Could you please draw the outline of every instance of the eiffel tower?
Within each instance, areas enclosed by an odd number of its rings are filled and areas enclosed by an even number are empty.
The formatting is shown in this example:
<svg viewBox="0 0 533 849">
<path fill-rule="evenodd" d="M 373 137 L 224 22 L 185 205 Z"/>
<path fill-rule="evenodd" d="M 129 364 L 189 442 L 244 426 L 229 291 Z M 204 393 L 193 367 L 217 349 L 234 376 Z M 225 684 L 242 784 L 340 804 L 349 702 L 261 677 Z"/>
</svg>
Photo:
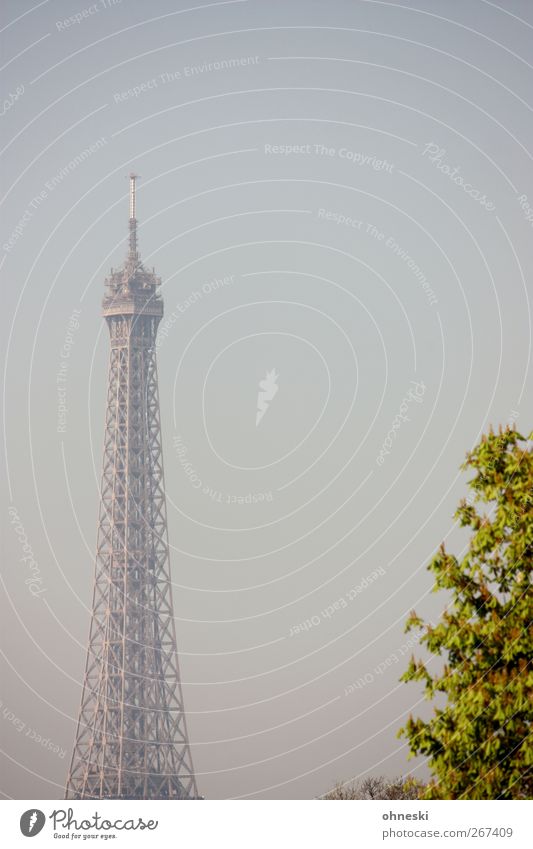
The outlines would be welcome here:
<svg viewBox="0 0 533 849">
<path fill-rule="evenodd" d="M 101 495 L 91 622 L 81 703 L 74 749 L 65 792 L 66 799 L 187 799 L 198 798 L 186 726 L 177 653 L 171 590 L 155 344 L 158 325 L 163 315 L 163 302 L 159 294 L 160 278 L 143 266 L 137 249 L 136 174 L 130 174 L 129 253 L 122 268 L 111 271 L 102 310 L 111 335 Z"/>
</svg>

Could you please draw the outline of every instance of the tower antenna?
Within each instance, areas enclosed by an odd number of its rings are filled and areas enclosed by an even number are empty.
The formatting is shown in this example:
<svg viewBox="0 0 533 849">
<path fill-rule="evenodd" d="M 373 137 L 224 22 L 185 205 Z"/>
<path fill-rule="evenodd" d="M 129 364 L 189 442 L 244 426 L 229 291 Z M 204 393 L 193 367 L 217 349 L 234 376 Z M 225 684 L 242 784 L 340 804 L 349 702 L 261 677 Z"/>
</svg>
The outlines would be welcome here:
<svg viewBox="0 0 533 849">
<path fill-rule="evenodd" d="M 136 263 L 138 261 L 137 244 L 137 230 L 136 207 L 136 181 L 140 176 L 132 172 L 129 175 L 130 184 L 129 201 L 129 259 Z"/>
</svg>

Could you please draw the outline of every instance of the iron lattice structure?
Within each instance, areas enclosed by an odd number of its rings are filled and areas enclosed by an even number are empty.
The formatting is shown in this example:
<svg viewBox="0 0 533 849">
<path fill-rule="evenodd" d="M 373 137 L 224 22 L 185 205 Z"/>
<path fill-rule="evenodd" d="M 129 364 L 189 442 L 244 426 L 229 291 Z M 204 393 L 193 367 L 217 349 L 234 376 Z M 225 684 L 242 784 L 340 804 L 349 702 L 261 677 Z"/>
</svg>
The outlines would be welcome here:
<svg viewBox="0 0 533 849">
<path fill-rule="evenodd" d="M 159 295 L 160 280 L 143 266 L 138 255 L 135 199 L 136 175 L 130 175 L 130 214 L 129 253 L 123 268 L 111 272 L 102 306 L 111 339 L 101 494 L 92 614 L 82 697 L 73 754 L 66 789 L 66 798 L 189 799 L 198 797 L 187 733 L 179 671 L 171 591 L 155 342 L 158 325 L 163 315 L 163 302 Z"/>
</svg>

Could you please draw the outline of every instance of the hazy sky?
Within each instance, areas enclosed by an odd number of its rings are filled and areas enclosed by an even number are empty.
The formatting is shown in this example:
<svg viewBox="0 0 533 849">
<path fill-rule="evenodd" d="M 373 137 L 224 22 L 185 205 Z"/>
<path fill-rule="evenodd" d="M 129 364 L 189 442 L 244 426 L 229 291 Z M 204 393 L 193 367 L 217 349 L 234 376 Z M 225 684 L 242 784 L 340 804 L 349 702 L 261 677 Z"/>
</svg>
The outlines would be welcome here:
<svg viewBox="0 0 533 849">
<path fill-rule="evenodd" d="M 226 2 L 6 0 L 3 18 L 1 309 L 5 415 L 2 589 L 1 793 L 14 798 L 62 798 L 74 738 L 90 617 L 108 356 L 107 331 L 100 314 L 105 274 L 126 255 L 128 174 L 133 168 L 141 177 L 137 194 L 141 256 L 162 277 L 165 314 L 159 337 L 159 375 L 175 613 L 190 740 L 200 793 L 209 798 L 303 798 L 324 794 L 334 782 L 371 773 L 428 775 L 423 761 L 407 761 L 407 745 L 395 735 L 410 711 L 428 713 L 418 687 L 397 682 L 414 647 L 402 630 L 410 609 L 434 621 L 445 605 L 425 567 L 443 538 L 459 554 L 465 541 L 451 518 L 467 484 L 457 467 L 488 425 L 516 421 L 524 433 L 532 429 L 530 283 L 533 272 L 533 6 L 526 0 L 417 0 L 401 3 L 371 0 L 235 0 Z"/>
</svg>

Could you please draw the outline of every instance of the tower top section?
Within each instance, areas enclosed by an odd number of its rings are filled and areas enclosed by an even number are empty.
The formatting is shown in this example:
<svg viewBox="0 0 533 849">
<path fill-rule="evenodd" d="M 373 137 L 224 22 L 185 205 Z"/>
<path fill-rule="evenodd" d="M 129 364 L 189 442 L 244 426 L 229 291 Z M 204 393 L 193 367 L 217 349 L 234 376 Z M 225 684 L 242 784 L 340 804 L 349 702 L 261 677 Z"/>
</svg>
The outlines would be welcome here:
<svg viewBox="0 0 533 849">
<path fill-rule="evenodd" d="M 130 189 L 129 226 L 129 260 L 138 259 L 137 246 L 137 232 L 136 209 L 136 180 L 140 177 L 132 172 L 129 176 Z"/>
<path fill-rule="evenodd" d="M 103 302 L 104 316 L 138 312 L 162 314 L 162 301 L 159 295 L 159 288 L 162 280 L 155 275 L 155 269 L 148 270 L 142 264 L 138 247 L 136 207 L 136 184 L 139 177 L 136 173 L 132 172 L 129 176 L 129 244 L 127 256 L 122 266 L 118 269 L 112 269 L 105 282 L 106 292 Z"/>
<path fill-rule="evenodd" d="M 129 176 L 130 186 L 130 220 L 136 220 L 136 180 L 139 179 L 139 175 L 134 174 L 136 173 L 131 172 Z"/>
</svg>

